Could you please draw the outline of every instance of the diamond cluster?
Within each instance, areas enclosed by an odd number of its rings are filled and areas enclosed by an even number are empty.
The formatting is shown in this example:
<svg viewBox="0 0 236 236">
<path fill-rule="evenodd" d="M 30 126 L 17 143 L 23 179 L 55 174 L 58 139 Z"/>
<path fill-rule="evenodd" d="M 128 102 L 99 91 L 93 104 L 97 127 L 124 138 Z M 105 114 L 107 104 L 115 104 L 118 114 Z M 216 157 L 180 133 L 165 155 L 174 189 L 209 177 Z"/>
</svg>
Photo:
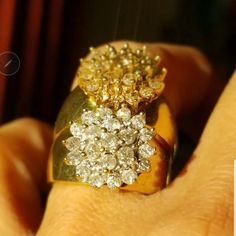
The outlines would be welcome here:
<svg viewBox="0 0 236 236">
<path fill-rule="evenodd" d="M 137 112 L 139 103 L 144 102 L 149 103 L 158 97 L 159 97 L 163 90 L 164 86 L 164 80 L 166 73 L 166 69 L 158 66 L 160 59 L 157 55 L 154 59 L 148 54 L 145 46 L 140 49 L 132 50 L 127 43 L 119 50 L 117 50 L 109 44 L 104 52 L 98 51 L 100 50 L 91 49 L 91 53 L 89 57 L 85 59 L 81 59 L 81 63 L 77 75 L 79 86 L 99 105 L 103 105 L 114 108 L 115 110 L 119 109 L 121 104 L 125 102 L 135 111 Z"/>
<path fill-rule="evenodd" d="M 155 147 L 151 146 L 149 142 L 154 136 L 154 130 L 146 126 L 146 120 L 144 112 L 133 115 L 131 109 L 124 105 L 115 112 L 111 109 L 106 107 L 99 107 L 94 111 L 89 110 L 84 110 L 80 120 L 71 124 L 70 129 L 72 136 L 62 141 L 68 151 L 65 160 L 65 164 L 75 166 L 76 174 L 80 180 L 93 186 L 99 187 L 106 184 L 110 188 L 120 187 L 124 184 L 130 185 L 135 182 L 139 174 L 150 170 L 150 157 L 156 153 Z"/>
</svg>

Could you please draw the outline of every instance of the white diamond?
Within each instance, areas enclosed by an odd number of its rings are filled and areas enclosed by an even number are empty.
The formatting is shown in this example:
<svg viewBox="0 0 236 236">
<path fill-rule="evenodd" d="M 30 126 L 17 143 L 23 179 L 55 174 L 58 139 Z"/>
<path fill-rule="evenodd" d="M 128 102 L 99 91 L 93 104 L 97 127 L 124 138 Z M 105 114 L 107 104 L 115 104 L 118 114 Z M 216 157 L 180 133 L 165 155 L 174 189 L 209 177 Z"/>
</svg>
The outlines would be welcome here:
<svg viewBox="0 0 236 236">
<path fill-rule="evenodd" d="M 101 158 L 101 162 L 103 167 L 108 169 L 111 170 L 115 168 L 117 164 L 117 160 L 113 154 L 103 154 Z"/>
<path fill-rule="evenodd" d="M 140 114 L 133 116 L 131 120 L 132 124 L 132 126 L 136 129 L 141 129 L 145 126 L 146 122 L 145 120 L 145 116 L 141 114 Z"/>
<path fill-rule="evenodd" d="M 123 127 L 127 128 L 131 128 L 131 120 L 127 120 L 129 121 L 123 121 L 123 125 L 122 123 Z"/>
<path fill-rule="evenodd" d="M 128 65 L 130 62 L 127 58 L 124 58 L 122 62 L 124 66 Z"/>
<path fill-rule="evenodd" d="M 123 160 L 127 161 L 128 160 L 132 160 L 134 156 L 134 151 L 132 150 L 133 149 L 127 146 L 123 146 L 125 147 L 121 147 L 117 152 L 117 156 L 120 160 L 124 161 Z"/>
<path fill-rule="evenodd" d="M 102 174 L 104 171 L 104 167 L 102 165 L 99 161 L 100 159 L 96 160 L 94 160 L 90 161 L 91 169 L 93 172 L 93 173 L 97 173 Z"/>
<path fill-rule="evenodd" d="M 97 114 L 100 119 L 108 119 L 112 117 L 112 110 L 110 108 L 104 107 L 99 107 L 97 110 Z"/>
<path fill-rule="evenodd" d="M 91 171 L 89 167 L 87 166 L 85 162 L 84 163 L 80 163 L 82 164 L 76 166 L 76 174 L 79 175 L 82 181 L 83 182 L 87 182 L 88 179 L 91 173 Z"/>
<path fill-rule="evenodd" d="M 125 85 L 129 86 L 135 83 L 135 75 L 131 73 L 126 73 L 128 74 L 125 74 L 122 80 Z"/>
<path fill-rule="evenodd" d="M 154 94 L 154 92 L 152 88 L 144 87 L 146 88 L 141 88 L 139 92 L 141 96 L 145 98 L 149 98 L 153 96 Z"/>
<path fill-rule="evenodd" d="M 85 129 L 86 139 L 94 139 L 96 137 L 100 137 L 102 132 L 102 130 L 99 126 L 91 125 L 89 126 Z"/>
<path fill-rule="evenodd" d="M 127 102 L 128 103 L 132 106 L 137 106 L 139 101 L 139 95 L 134 93 L 133 94 L 127 93 L 125 97 L 125 98 Z"/>
<path fill-rule="evenodd" d="M 66 164 L 76 166 L 76 174 L 80 177 L 82 181 L 90 184 L 99 187 L 106 183 L 111 188 L 119 187 L 123 183 L 130 184 L 134 183 L 138 176 L 137 173 L 141 173 L 150 170 L 150 161 L 146 159 L 155 153 L 155 148 L 147 143 L 154 135 L 153 130 L 145 127 L 145 114 L 141 113 L 132 117 L 131 112 L 127 107 L 122 106 L 114 115 L 110 108 L 105 107 L 101 107 L 95 111 L 85 111 L 81 117 L 82 122 L 86 126 L 75 123 L 71 125 L 70 129 L 73 136 L 63 141 L 64 144 L 69 151 L 66 157 Z"/>
<path fill-rule="evenodd" d="M 153 131 L 151 129 L 147 128 L 144 128 L 140 130 L 140 138 L 139 136 L 140 140 L 142 140 L 144 142 L 151 140 L 154 135 Z"/>
<path fill-rule="evenodd" d="M 120 139 L 124 141 L 127 145 L 129 145 L 135 142 L 136 138 L 137 138 L 137 134 L 134 129 L 124 129 L 120 131 L 118 135 Z"/>
<path fill-rule="evenodd" d="M 131 169 L 127 169 L 129 170 L 124 170 L 122 173 L 122 181 L 127 184 L 132 184 L 136 181 L 137 177 L 137 173 Z"/>
<path fill-rule="evenodd" d="M 141 172 L 149 171 L 151 167 L 150 161 L 148 159 L 144 158 L 142 158 L 138 164 L 138 170 Z"/>
<path fill-rule="evenodd" d="M 98 118 L 94 112 L 92 111 L 85 111 L 81 116 L 82 123 L 88 125 L 97 124 L 99 123 Z"/>
<path fill-rule="evenodd" d="M 63 143 L 68 150 L 71 151 L 74 149 L 78 148 L 80 145 L 80 140 L 77 138 L 72 136 L 70 137 L 65 140 L 63 140 Z"/>
<path fill-rule="evenodd" d="M 78 148 L 68 153 L 66 157 L 66 162 L 67 160 L 68 164 L 73 165 L 78 165 L 84 158 L 84 156 L 83 156 L 81 151 Z"/>
<path fill-rule="evenodd" d="M 99 157 L 101 153 L 100 148 L 101 150 L 101 145 L 98 143 L 90 143 L 86 146 L 85 151 L 87 155 L 90 160 L 95 160 Z"/>
<path fill-rule="evenodd" d="M 108 92 L 104 91 L 101 91 L 101 98 L 103 102 L 104 102 L 108 100 L 110 96 Z"/>
<path fill-rule="evenodd" d="M 120 176 L 115 174 L 110 174 L 107 179 L 107 181 L 106 181 L 109 188 L 111 188 L 120 187 L 122 183 Z"/>
<path fill-rule="evenodd" d="M 93 92 L 97 91 L 99 87 L 99 83 L 96 81 L 97 82 L 94 81 L 92 82 L 88 84 L 87 84 L 86 88 L 89 92 Z"/>
<path fill-rule="evenodd" d="M 79 147 L 82 152 L 85 148 L 88 142 L 86 141 L 82 141 L 84 142 L 81 142 Z"/>
<path fill-rule="evenodd" d="M 149 86 L 154 89 L 157 90 L 155 89 L 159 89 L 163 86 L 163 82 L 157 81 L 156 79 L 152 80 L 154 79 L 150 80 L 149 81 Z"/>
<path fill-rule="evenodd" d="M 103 124 L 103 128 L 104 126 L 108 131 L 112 131 L 120 129 L 120 125 L 121 127 L 119 120 L 115 119 L 117 118 L 112 118 L 110 119 L 105 119 Z"/>
<path fill-rule="evenodd" d="M 103 140 L 103 143 L 104 147 L 108 150 L 106 151 L 111 151 L 117 149 L 119 145 L 119 141 L 120 141 L 116 135 L 110 133 L 106 133 L 102 136 Z"/>
<path fill-rule="evenodd" d="M 84 128 L 78 124 L 74 123 L 70 126 L 70 131 L 73 136 L 80 139 L 82 142 L 85 138 L 84 131 Z"/>
<path fill-rule="evenodd" d="M 123 107 L 117 111 L 117 117 L 123 121 L 125 121 L 129 120 L 131 116 L 131 112 L 128 108 L 124 107 Z"/>
<path fill-rule="evenodd" d="M 99 174 L 93 173 L 93 174 L 89 176 L 89 183 L 94 186 L 99 187 L 100 187 L 104 184 L 105 180 L 104 176 L 103 176 Z"/>
<path fill-rule="evenodd" d="M 146 143 L 142 144 L 139 148 L 139 154 L 141 157 L 148 158 L 153 155 L 154 155 L 155 151 L 155 148 L 150 145 Z"/>
</svg>

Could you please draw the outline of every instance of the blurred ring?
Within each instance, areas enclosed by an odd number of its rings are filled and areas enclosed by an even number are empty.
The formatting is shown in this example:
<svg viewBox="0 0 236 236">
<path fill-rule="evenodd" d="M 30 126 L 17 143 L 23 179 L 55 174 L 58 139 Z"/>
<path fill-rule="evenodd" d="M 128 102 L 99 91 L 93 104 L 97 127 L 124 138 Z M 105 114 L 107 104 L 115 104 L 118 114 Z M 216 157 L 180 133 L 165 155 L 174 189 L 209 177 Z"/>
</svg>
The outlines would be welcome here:
<svg viewBox="0 0 236 236">
<path fill-rule="evenodd" d="M 170 180 L 174 154 L 176 149 L 177 139 L 174 119 L 169 108 L 162 95 L 166 73 L 166 69 L 160 66 L 160 57 L 150 57 L 145 46 L 140 49 L 132 49 L 126 44 L 118 50 L 109 45 L 104 52 L 92 49 L 89 57 L 82 59 L 76 77 L 77 86 L 68 97 L 62 107 L 55 124 L 54 141 L 49 158 L 48 179 L 51 182 L 63 181 L 88 186 L 100 188 L 109 188 L 114 191 L 132 191 L 147 194 L 151 194 L 165 187 Z"/>
</svg>

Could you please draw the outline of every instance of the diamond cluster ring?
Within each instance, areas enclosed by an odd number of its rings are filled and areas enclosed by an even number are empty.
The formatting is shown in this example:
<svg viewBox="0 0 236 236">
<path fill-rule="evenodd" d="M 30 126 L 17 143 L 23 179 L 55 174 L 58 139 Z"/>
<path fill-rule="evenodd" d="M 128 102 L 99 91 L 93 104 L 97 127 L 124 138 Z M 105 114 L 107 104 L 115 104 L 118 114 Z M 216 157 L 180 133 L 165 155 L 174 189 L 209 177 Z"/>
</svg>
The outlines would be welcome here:
<svg viewBox="0 0 236 236">
<path fill-rule="evenodd" d="M 147 194 L 151 194 L 165 187 L 170 180 L 172 164 L 177 142 L 175 123 L 169 108 L 162 94 L 165 84 L 166 69 L 160 66 L 160 56 L 152 57 L 145 46 L 141 48 L 133 49 L 126 43 L 119 50 L 108 44 L 105 50 L 91 48 L 89 56 L 81 60 L 76 76 L 76 86 L 70 94 L 61 109 L 56 122 L 54 132 L 54 142 L 50 152 L 48 178 L 50 182 L 63 181 L 100 188 L 108 188 L 114 191 L 132 191 Z"/>
</svg>

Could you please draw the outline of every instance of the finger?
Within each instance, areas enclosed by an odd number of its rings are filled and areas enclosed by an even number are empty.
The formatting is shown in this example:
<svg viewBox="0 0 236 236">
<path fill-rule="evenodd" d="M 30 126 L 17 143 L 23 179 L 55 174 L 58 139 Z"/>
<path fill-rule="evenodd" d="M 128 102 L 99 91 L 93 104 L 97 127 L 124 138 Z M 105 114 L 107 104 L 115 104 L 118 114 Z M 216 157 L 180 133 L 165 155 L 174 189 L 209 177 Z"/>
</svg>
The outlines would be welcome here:
<svg viewBox="0 0 236 236">
<path fill-rule="evenodd" d="M 164 94 L 168 101 L 177 120 L 179 127 L 195 140 L 198 140 L 199 137 L 207 119 L 217 100 L 224 86 L 224 82 L 215 76 L 212 66 L 202 52 L 192 47 L 164 44 L 159 44 L 151 46 L 153 53 L 159 53 L 163 59 L 162 63 L 168 70 L 166 81 L 166 86 L 164 92 Z"/>
<path fill-rule="evenodd" d="M 236 113 L 235 102 L 236 96 L 235 92 L 236 86 L 236 74 L 235 72 L 219 100 L 209 120 L 200 140 L 199 144 L 194 153 L 192 158 L 184 170 L 179 178 L 176 178 L 172 185 L 166 192 L 165 199 L 172 202 L 171 207 L 178 209 L 178 215 L 167 220 L 168 225 L 175 225 L 178 217 L 179 228 L 184 228 L 187 224 L 189 232 L 195 232 L 196 235 L 232 235 L 233 229 L 233 161 L 235 158 L 236 149 L 235 145 L 236 133 Z M 175 201 L 172 200 L 174 195 Z"/>
<path fill-rule="evenodd" d="M 51 145 L 51 132 L 48 126 L 40 122 L 30 119 L 22 119 L 10 123 L 1 127 L 0 130 L 0 199 L 1 203 L 0 220 L 0 235 L 32 235 L 36 230 L 42 217 L 43 211 L 40 195 L 40 189 L 45 189 L 46 163 L 50 143 Z"/>
<path fill-rule="evenodd" d="M 165 200 L 158 198 L 158 203 L 155 196 L 155 205 L 152 204 L 154 198 L 131 193 L 127 194 L 115 193 L 105 189 L 96 189 L 68 184 L 55 183 L 48 199 L 47 209 L 38 235 L 54 235 L 52 234 L 62 235 L 66 234 L 75 235 L 81 234 L 86 235 L 90 235 L 94 234 L 105 235 L 111 232 L 119 232 L 115 235 L 124 235 L 130 231 L 140 233 L 141 234 L 139 225 L 143 225 L 145 230 L 158 220 L 158 216 L 166 213 L 165 209 L 171 210 L 171 201 L 167 203 Z M 205 95 L 211 79 L 212 70 L 205 57 L 197 50 L 184 47 L 165 45 L 148 45 L 152 53 L 160 53 L 163 59 L 163 64 L 171 71 L 177 70 L 167 77 L 166 87 L 171 86 L 166 95 L 169 102 L 176 115 L 180 117 L 196 109 L 203 100 L 201 96 Z M 183 93 L 183 91 L 194 90 L 194 97 L 191 92 Z M 161 207 L 157 210 L 152 207 L 156 205 Z M 176 69 L 178 65 L 183 69 Z M 196 93 L 196 87 L 200 90 Z M 138 44 L 132 45 L 133 48 Z M 176 81 L 176 87 L 173 86 Z M 74 86 L 77 85 L 75 80 Z"/>
<path fill-rule="evenodd" d="M 172 230 L 167 233 L 174 233 L 176 222 L 178 222 L 178 228 L 184 230 L 178 231 L 181 235 L 185 235 L 187 229 L 188 235 L 213 235 L 220 236 L 222 235 L 229 236 L 233 234 L 233 162 L 235 158 L 236 148 L 235 144 L 236 136 L 236 106 L 235 108 L 236 95 L 235 91 L 236 87 L 236 72 L 235 72 L 220 98 L 209 119 L 202 135 L 198 146 L 188 164 L 179 177 L 175 179 L 170 188 L 165 191 L 164 195 L 165 201 L 171 203 L 166 208 L 167 212 L 171 209 L 178 209 L 172 212 L 172 217 L 161 216 L 161 218 L 165 223 Z M 163 227 L 164 232 L 167 232 L 167 228 Z"/>
<path fill-rule="evenodd" d="M 236 137 L 236 106 L 235 108 L 236 95 L 235 91 L 236 87 L 236 72 L 235 72 L 220 98 L 211 116 L 203 133 L 198 146 L 195 151 L 193 155 L 194 159 L 188 166 L 186 171 L 189 172 L 188 179 L 194 178 L 195 179 L 198 172 L 201 171 L 201 178 L 198 177 L 199 181 L 212 180 L 217 186 L 215 187 L 224 188 L 221 192 L 228 193 L 232 193 L 233 169 L 233 160 L 235 159 L 236 147 L 235 143 Z M 223 187 L 220 185 L 224 183 Z M 223 182 L 219 181 L 222 180 Z M 218 185 L 217 180 L 219 183 Z"/>
<path fill-rule="evenodd" d="M 178 180 L 180 185 L 184 185 L 187 188 L 191 186 L 191 190 L 194 189 L 192 194 L 194 198 L 194 203 L 192 200 L 191 204 L 201 207 L 203 210 L 202 215 L 208 215 L 209 219 L 213 219 L 211 223 L 211 227 L 216 229 L 221 227 L 222 233 L 218 232 L 219 235 L 232 235 L 233 229 L 233 162 L 236 156 L 236 147 L 235 143 L 236 137 L 236 108 L 235 104 L 236 98 L 236 72 L 235 72 L 220 98 L 211 116 L 203 133 L 198 146 L 193 154 L 194 160 L 190 162 L 185 171 L 186 175 L 180 180 Z"/>
<path fill-rule="evenodd" d="M 148 197 L 136 194 L 128 193 L 124 194 L 111 192 L 105 189 L 98 190 L 81 186 L 61 184 L 55 184 L 53 190 L 50 195 L 47 212 L 40 230 L 39 235 L 62 235 L 66 234 L 75 235 L 81 234 L 86 235 L 107 235 L 111 232 L 115 235 L 173 235 L 173 234 L 182 236 L 195 235 L 212 235 L 217 236 L 226 235 L 232 235 L 233 224 L 232 221 L 233 207 L 232 198 L 233 194 L 232 185 L 233 171 L 232 164 L 236 149 L 234 142 L 236 135 L 235 131 L 236 117 L 236 110 L 234 106 L 236 82 L 236 72 L 219 101 L 210 119 L 195 153 L 195 157 L 189 165 L 185 175 L 176 179 L 171 186 L 160 193 L 155 194 Z M 228 134 L 226 135 L 222 137 L 222 133 Z"/>
</svg>

